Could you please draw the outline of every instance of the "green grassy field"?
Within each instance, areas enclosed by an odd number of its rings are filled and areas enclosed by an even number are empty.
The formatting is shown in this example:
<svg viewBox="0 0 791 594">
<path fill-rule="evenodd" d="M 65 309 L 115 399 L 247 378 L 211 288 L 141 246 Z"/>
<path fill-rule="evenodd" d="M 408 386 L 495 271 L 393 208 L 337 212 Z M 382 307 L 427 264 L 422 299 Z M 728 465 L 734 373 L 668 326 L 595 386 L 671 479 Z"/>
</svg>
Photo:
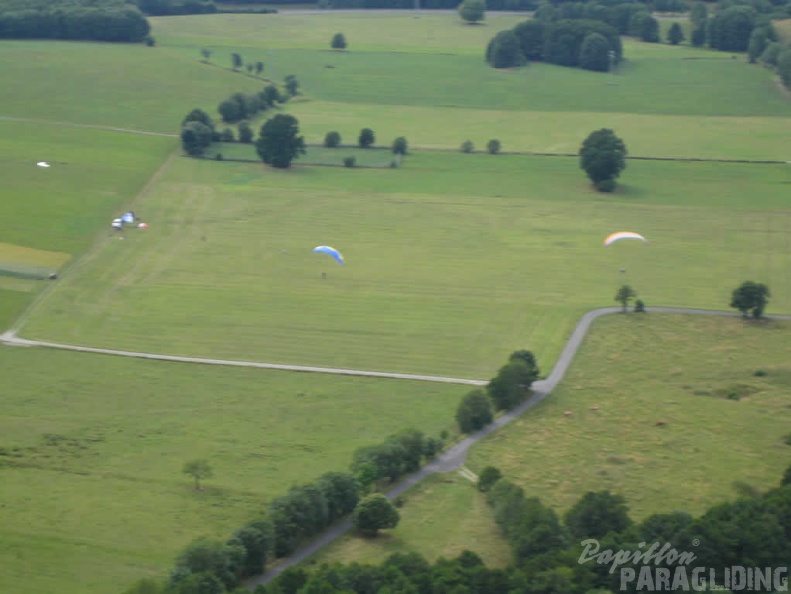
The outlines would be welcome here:
<svg viewBox="0 0 791 594">
<path fill-rule="evenodd" d="M 152 362 L 47 350 L 3 347 L 0 353 L 0 389 L 4 395 L 0 424 L 0 526 L 0 558 L 4 567 L 4 590 L 21 594 L 32 592 L 118 592 L 138 577 L 163 575 L 178 551 L 197 536 L 228 537 L 234 529 L 263 510 L 270 499 L 331 469 L 345 470 L 356 447 L 380 442 L 387 434 L 412 426 L 434 436 L 451 427 L 453 411 L 464 390 L 456 386 Z M 216 473 L 204 492 L 194 493 L 190 478 L 180 474 L 185 461 L 206 457 Z"/>
<path fill-rule="evenodd" d="M 560 510 L 568 509 L 585 491 L 607 489 L 624 494 L 634 519 L 654 513 L 681 510 L 698 515 L 714 503 L 735 497 L 737 482 L 763 491 L 778 484 L 783 472 L 791 462 L 791 447 L 784 443 L 791 419 L 791 365 L 790 322 L 750 323 L 737 318 L 724 319 L 650 314 L 646 315 L 612 316 L 597 321 L 562 385 L 545 402 L 519 420 L 473 448 L 467 464 L 475 472 L 490 464 L 500 468 L 505 476 L 521 485 L 530 496 L 537 496 Z M 755 377 L 757 369 L 767 372 L 764 377 Z M 730 393 L 740 397 L 739 401 L 727 399 Z"/>
<path fill-rule="evenodd" d="M 229 93 L 258 91 L 265 82 L 226 70 L 232 51 L 265 64 L 268 78 L 297 74 L 305 95 L 283 108 L 299 117 L 308 142 L 318 142 L 332 129 L 352 143 L 362 126 L 374 128 L 380 145 L 404 134 L 412 146 L 456 148 L 469 137 L 480 151 L 491 137 L 501 139 L 504 150 L 575 152 L 589 130 L 611 125 L 636 155 L 787 160 L 788 103 L 768 71 L 714 52 L 625 41 L 627 61 L 614 77 L 538 64 L 513 72 L 496 72 L 482 64 L 483 46 L 494 33 L 523 19 L 491 14 L 483 27 L 466 27 L 450 15 L 279 15 L 152 18 L 157 46 L 0 41 L 0 215 L 0 253 L 35 262 L 67 262 L 58 283 L 0 276 L 0 323 L 8 325 L 43 287 L 54 288 L 24 320 L 23 336 L 137 350 L 487 378 L 515 348 L 531 348 L 547 372 L 579 314 L 592 307 L 611 304 L 618 285 L 629 281 L 648 304 L 726 308 L 732 287 L 749 277 L 769 283 L 774 296 L 768 312 L 791 312 L 791 217 L 787 197 L 791 174 L 787 165 L 737 165 L 630 161 L 615 195 L 592 194 L 575 159 L 415 151 L 398 170 L 297 167 L 277 172 L 259 165 L 174 159 L 140 192 L 178 143 L 178 139 L 11 121 L 13 117 L 175 134 L 183 115 L 196 106 L 212 112 Z M 0 560 L 9 592 L 113 592 L 142 575 L 161 575 L 177 550 L 199 535 L 225 536 L 289 486 L 346 465 L 352 450 L 411 424 L 432 434 L 450 426 L 460 388 L 186 366 L 39 350 L 2 348 L 3 390 Z M 753 347 L 739 363 L 768 366 L 768 377 L 742 379 L 703 364 L 690 372 L 662 430 L 668 454 L 647 469 L 661 477 L 643 494 L 635 486 L 646 477 L 639 455 L 617 448 L 612 424 L 589 436 L 578 426 L 561 448 L 539 460 L 560 467 L 593 442 L 611 450 L 605 460 L 591 458 L 580 483 L 543 481 L 541 495 L 563 507 L 588 486 L 623 484 L 638 515 L 667 492 L 670 503 L 690 495 L 673 468 L 692 473 L 697 459 L 718 460 L 711 482 L 687 508 L 701 509 L 739 478 L 760 486 L 779 474 L 779 457 L 760 457 L 788 418 L 777 392 L 787 384 L 785 331 L 758 336 L 733 334 Z M 507 554 L 475 492 L 463 483 L 434 481 L 411 494 L 400 531 L 368 548 L 349 538 L 329 555 L 370 560 L 407 547 L 451 556 L 477 538 L 486 560 L 500 564 Z M 647 351 L 644 342 L 601 338 L 628 382 L 627 358 L 645 368 L 645 393 L 662 397 L 676 384 L 655 380 L 668 368 L 667 351 Z M 533 440 L 524 446 L 521 424 L 474 453 L 478 467 L 492 456 L 518 481 L 533 480 Z M 605 420 L 624 423 L 639 442 L 647 412 L 604 408 L 598 368 L 563 389 L 592 394 Z M 684 414 L 687 392 L 724 390 L 741 381 L 767 389 L 737 403 L 698 395 L 688 421 Z M 151 228 L 130 230 L 125 241 L 105 238 L 109 219 L 139 194 L 133 208 Z M 209 457 L 217 476 L 198 497 L 179 471 L 185 460 Z M 536 412 L 545 432 L 557 431 L 558 419 L 544 411 L 573 409 L 572 426 L 585 416 L 561 393 Z M 683 344 L 688 362 L 712 335 L 724 353 L 729 322 L 718 328 L 702 328 Z M 643 232 L 652 243 L 600 247 L 605 234 L 624 229 Z M 349 262 L 342 268 L 310 251 L 318 243 L 339 247 Z M 761 427 L 736 445 L 721 428 Z M 350 51 L 330 52 L 329 39 L 342 30 Z M 710 441 L 690 446 L 691 421 Z M 649 340 L 681 333 L 668 321 Z M 199 63 L 201 47 L 212 48 L 211 65 Z M 689 480 L 707 482 L 708 465 Z M 618 319 L 602 323 L 621 336 Z M 759 362 L 758 346 L 775 348 Z M 34 167 L 40 159 L 54 163 L 47 171 Z"/>
<path fill-rule="evenodd" d="M 343 537 L 312 558 L 309 563 L 321 564 L 333 562 L 350 563 L 354 562 L 377 564 L 393 553 L 416 551 L 432 562 L 440 557 L 451 558 L 458 556 L 465 549 L 476 552 L 489 567 L 505 567 L 512 557 L 509 546 L 502 537 L 483 494 L 479 493 L 469 481 L 455 474 L 430 477 L 404 496 L 404 506 L 398 509 L 402 519 L 396 529 L 381 533 L 374 539 L 351 533 Z"/>
<path fill-rule="evenodd" d="M 580 314 L 593 307 L 612 304 L 616 287 L 629 281 L 648 303 L 725 309 L 732 289 L 747 277 L 768 282 L 774 294 L 771 312 L 791 311 L 791 281 L 789 277 L 791 213 L 783 209 L 789 178 L 787 166 L 630 162 L 621 192 L 606 197 L 592 193 L 574 159 L 505 156 L 416 153 L 401 170 L 349 170 L 342 168 L 301 168 L 274 172 L 259 165 L 179 160 L 139 203 L 137 212 L 151 224 L 149 230 L 131 230 L 127 242 L 110 239 L 58 285 L 21 330 L 26 337 L 112 348 L 299 364 L 489 378 L 510 350 L 532 348 L 546 368 L 552 363 Z M 651 241 L 648 245 L 623 242 L 607 250 L 600 244 L 608 233 L 623 229 L 640 231 Z M 321 243 L 339 248 L 347 260 L 343 267 L 310 250 Z"/>
</svg>

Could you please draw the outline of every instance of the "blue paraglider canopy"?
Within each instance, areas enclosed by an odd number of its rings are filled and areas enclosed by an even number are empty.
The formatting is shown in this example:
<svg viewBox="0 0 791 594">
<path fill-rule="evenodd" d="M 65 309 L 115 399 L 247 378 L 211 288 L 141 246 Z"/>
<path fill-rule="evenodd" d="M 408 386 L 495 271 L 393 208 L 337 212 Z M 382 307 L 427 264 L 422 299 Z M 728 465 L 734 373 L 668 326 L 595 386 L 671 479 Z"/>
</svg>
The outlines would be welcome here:
<svg viewBox="0 0 791 594">
<path fill-rule="evenodd" d="M 335 259 L 339 264 L 343 264 L 344 260 L 340 252 L 334 248 L 327 246 L 319 246 L 313 249 L 313 253 L 324 253 L 329 255 Z"/>
</svg>

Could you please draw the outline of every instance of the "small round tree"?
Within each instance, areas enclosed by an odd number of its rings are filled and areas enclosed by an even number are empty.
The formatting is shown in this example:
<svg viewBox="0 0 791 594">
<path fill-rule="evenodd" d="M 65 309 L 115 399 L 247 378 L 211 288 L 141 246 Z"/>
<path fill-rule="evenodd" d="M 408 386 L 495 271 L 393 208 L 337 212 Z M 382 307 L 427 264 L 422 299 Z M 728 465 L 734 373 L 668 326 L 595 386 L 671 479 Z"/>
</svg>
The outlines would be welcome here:
<svg viewBox="0 0 791 594">
<path fill-rule="evenodd" d="M 468 140 L 467 140 L 462 143 L 462 144 L 460 148 L 461 152 L 469 154 L 470 153 L 474 152 L 474 145 L 472 141 Z"/>
<path fill-rule="evenodd" d="M 259 137 L 256 143 L 256 150 L 263 162 L 278 168 L 288 168 L 292 160 L 305 153 L 304 139 L 299 135 L 298 120 L 293 116 L 286 114 L 278 114 L 264 123 L 260 131 Z"/>
<path fill-rule="evenodd" d="M 499 140 L 495 139 L 491 139 L 487 144 L 487 149 L 488 153 L 494 155 L 499 153 L 501 148 L 501 144 Z"/>
<path fill-rule="evenodd" d="M 461 18 L 466 22 L 470 24 L 476 24 L 485 18 L 486 5 L 485 0 L 463 0 L 458 7 L 458 11 Z"/>
<path fill-rule="evenodd" d="M 494 68 L 509 68 L 522 66 L 527 62 L 522 50 L 520 42 L 513 30 L 507 30 L 497 33 L 487 46 L 485 55 L 487 63 Z"/>
<path fill-rule="evenodd" d="M 375 141 L 375 136 L 373 130 L 367 128 L 362 129 L 358 138 L 358 143 L 361 148 L 369 148 Z"/>
<path fill-rule="evenodd" d="M 462 433 L 471 433 L 480 429 L 492 422 L 493 418 L 490 402 L 485 392 L 481 389 L 475 389 L 467 394 L 460 403 L 457 409 L 456 418 L 459 428 Z"/>
<path fill-rule="evenodd" d="M 384 529 L 394 528 L 398 525 L 400 518 L 398 511 L 386 497 L 380 493 L 375 493 L 365 497 L 358 503 L 353 512 L 352 519 L 355 528 L 360 531 L 376 534 L 379 530 Z"/>
<path fill-rule="evenodd" d="M 397 138 L 393 141 L 392 148 L 392 153 L 398 155 L 402 155 L 402 156 L 407 154 L 408 143 L 406 138 L 402 136 Z"/>
<path fill-rule="evenodd" d="M 591 133 L 582 144 L 580 151 L 580 165 L 585 171 L 597 190 L 608 192 L 613 190 L 615 186 L 615 180 L 626 166 L 625 158 L 627 151 L 624 142 L 616 136 L 613 130 L 604 128 Z"/>
<path fill-rule="evenodd" d="M 331 41 L 331 49 L 344 49 L 347 47 L 347 43 L 345 37 L 343 33 L 336 33 L 333 37 Z"/>
<path fill-rule="evenodd" d="M 336 131 L 332 131 L 327 133 L 325 137 L 324 142 L 325 147 L 330 148 L 335 148 L 339 146 L 341 142 L 341 138 L 340 134 Z"/>
<path fill-rule="evenodd" d="M 481 472 L 478 478 L 477 487 L 480 492 L 488 492 L 502 476 L 501 471 L 495 467 L 491 466 L 486 466 Z"/>
</svg>

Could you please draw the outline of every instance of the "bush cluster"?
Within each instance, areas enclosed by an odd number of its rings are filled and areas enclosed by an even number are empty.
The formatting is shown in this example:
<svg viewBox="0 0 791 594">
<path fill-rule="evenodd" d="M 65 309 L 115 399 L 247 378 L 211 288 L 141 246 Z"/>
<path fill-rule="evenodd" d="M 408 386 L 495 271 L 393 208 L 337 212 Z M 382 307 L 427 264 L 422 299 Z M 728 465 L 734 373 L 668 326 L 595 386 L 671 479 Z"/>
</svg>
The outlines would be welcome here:
<svg viewBox="0 0 791 594">
<path fill-rule="evenodd" d="M 518 67 L 531 60 L 540 61 L 566 66 L 605 71 L 609 69 L 611 59 L 614 64 L 622 59 L 622 45 L 618 29 L 612 25 L 597 19 L 536 19 L 517 24 L 513 29 L 499 32 L 489 43 L 486 50 L 486 60 L 492 67 L 499 68 Z"/>
<path fill-rule="evenodd" d="M 235 93 L 218 105 L 218 111 L 223 121 L 227 123 L 234 123 L 254 117 L 260 112 L 265 111 L 285 101 L 275 85 L 269 84 L 262 91 L 253 94 Z"/>
<path fill-rule="evenodd" d="M 426 438 L 423 433 L 414 429 L 407 429 L 389 437 L 381 444 L 359 448 L 354 453 L 351 468 L 354 475 L 365 491 L 380 484 L 392 483 L 406 474 L 416 471 L 424 460 L 433 458 L 444 446 L 442 439 L 432 438 Z"/>
</svg>

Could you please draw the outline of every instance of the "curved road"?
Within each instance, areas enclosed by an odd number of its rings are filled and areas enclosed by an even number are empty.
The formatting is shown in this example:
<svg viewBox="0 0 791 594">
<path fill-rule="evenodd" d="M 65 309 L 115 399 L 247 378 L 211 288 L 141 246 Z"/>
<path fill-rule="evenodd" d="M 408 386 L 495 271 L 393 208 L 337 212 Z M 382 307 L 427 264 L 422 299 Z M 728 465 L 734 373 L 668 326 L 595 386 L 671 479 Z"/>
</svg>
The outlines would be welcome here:
<svg viewBox="0 0 791 594">
<path fill-rule="evenodd" d="M 424 467 L 406 478 L 385 493 L 388 498 L 396 497 L 431 475 L 455 471 L 464 465 L 468 451 L 476 443 L 507 424 L 535 406 L 548 396 L 563 378 L 592 324 L 599 317 L 620 312 L 619 306 L 590 310 L 579 320 L 548 377 L 533 384 L 531 397 L 521 405 L 498 418 L 486 427 L 457 443 Z M 277 364 L 177 356 L 88 347 L 19 338 L 13 329 L 0 336 L 0 343 L 14 346 L 39 347 L 176 362 L 262 368 L 280 370 L 425 381 L 484 386 L 489 381 L 446 377 Z M 330 528 L 289 557 L 283 559 L 267 573 L 248 582 L 247 586 L 252 589 L 259 584 L 266 584 L 286 569 L 301 563 L 350 529 L 351 521 L 346 519 Z M 736 317 L 740 314 L 723 311 L 665 307 L 651 307 L 650 312 L 663 313 Z M 770 319 L 791 319 L 791 315 L 766 316 Z"/>
</svg>

